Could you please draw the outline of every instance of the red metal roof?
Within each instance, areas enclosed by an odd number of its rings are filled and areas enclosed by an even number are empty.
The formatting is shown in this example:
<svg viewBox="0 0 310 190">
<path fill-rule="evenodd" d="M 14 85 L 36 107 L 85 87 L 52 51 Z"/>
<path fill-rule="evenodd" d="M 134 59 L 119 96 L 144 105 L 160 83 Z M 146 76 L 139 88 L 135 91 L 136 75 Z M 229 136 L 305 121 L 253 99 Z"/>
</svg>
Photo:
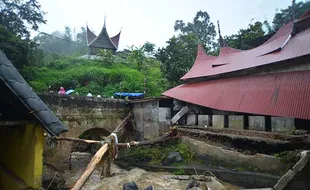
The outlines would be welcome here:
<svg viewBox="0 0 310 190">
<path fill-rule="evenodd" d="M 283 61 L 303 56 L 310 54 L 310 28 L 290 38 L 292 30 L 293 23 L 292 22 L 282 27 L 273 37 L 272 37 L 266 42 L 260 46 L 249 50 L 241 51 L 236 50 L 231 48 L 222 48 L 219 56 L 211 59 L 207 59 L 203 61 L 199 58 L 197 58 L 194 64 L 192 69 L 180 79 L 185 80 L 195 78 L 212 76 L 227 73 L 248 69 L 273 63 L 280 63 Z M 215 66 L 217 67 L 208 67 L 211 65 Z M 200 69 L 197 69 L 199 64 Z"/>
<path fill-rule="evenodd" d="M 189 83 L 178 86 L 163 93 L 163 95 L 195 104 L 220 110 L 258 114 L 306 119 L 310 119 L 310 71 L 298 71 L 294 72 L 279 73 L 229 78 L 216 80 L 212 80 L 196 83 Z"/>
<path fill-rule="evenodd" d="M 205 71 L 211 69 L 212 67 L 212 62 L 218 57 L 214 56 L 210 56 L 206 54 L 202 46 L 203 45 L 198 45 L 198 49 L 196 59 L 193 66 L 192 67 L 188 73 L 183 76 L 183 78 L 189 78 L 192 76 L 186 76 L 189 74 L 194 73 L 198 75 L 204 75 Z"/>
</svg>

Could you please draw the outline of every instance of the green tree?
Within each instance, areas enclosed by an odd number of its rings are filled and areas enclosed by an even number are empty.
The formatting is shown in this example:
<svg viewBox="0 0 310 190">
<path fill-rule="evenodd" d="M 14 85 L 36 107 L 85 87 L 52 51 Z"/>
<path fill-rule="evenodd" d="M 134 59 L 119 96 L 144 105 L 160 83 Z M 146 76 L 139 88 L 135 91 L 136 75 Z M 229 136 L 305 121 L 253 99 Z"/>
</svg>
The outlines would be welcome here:
<svg viewBox="0 0 310 190">
<path fill-rule="evenodd" d="M 147 42 L 144 43 L 143 48 L 144 51 L 147 57 L 153 57 L 155 53 L 155 44 L 153 43 L 151 43 L 147 41 Z"/>
<path fill-rule="evenodd" d="M 115 58 L 115 54 L 114 56 L 113 51 L 109 50 L 102 49 L 104 50 L 99 50 L 99 54 L 97 55 L 101 56 L 101 58 L 105 66 L 111 66 L 114 62 Z"/>
<path fill-rule="evenodd" d="M 264 36 L 265 32 L 263 29 L 263 25 L 261 22 L 257 22 L 254 24 L 249 24 L 248 28 L 246 29 L 240 29 L 237 34 L 234 34 L 230 36 L 225 36 L 225 40 L 228 44 L 229 46 L 233 48 L 245 50 L 253 48 L 253 46 L 248 43 L 256 39 Z"/>
<path fill-rule="evenodd" d="M 44 12 L 41 11 L 39 3 L 35 0 L 27 0 L 29 1 L 21 0 L 8 0 L 4 1 L 0 1 L 0 48 L 18 69 L 20 69 L 24 66 L 35 65 L 39 64 L 43 58 L 43 53 L 37 48 L 37 44 L 33 41 L 29 39 L 30 35 L 29 27 L 33 30 L 38 30 L 38 25 L 46 22 L 43 18 Z"/>
<path fill-rule="evenodd" d="M 138 47 L 132 46 L 130 48 L 130 52 L 128 56 L 128 60 L 132 63 L 136 65 L 137 69 L 137 70 L 141 71 L 146 65 L 147 59 L 144 53 L 145 51 L 143 45 L 142 47 Z"/>
<path fill-rule="evenodd" d="M 277 13 L 275 15 L 272 23 L 273 23 L 274 32 L 275 31 L 276 31 L 282 26 L 292 21 L 292 6 L 288 6 L 286 9 L 282 9 Z M 298 18 L 306 11 L 310 9 L 310 1 L 306 0 L 308 1 L 301 1 L 297 3 L 295 3 L 294 7 L 295 17 Z"/>
<path fill-rule="evenodd" d="M 42 23 L 46 24 L 46 22 L 43 17 L 44 17 L 45 12 L 41 11 L 41 7 L 39 3 L 35 0 L 18 0 L 20 1 L 14 0 L 2 0 L 4 1 L 0 1 L 0 24 L 3 26 L 12 33 L 21 37 L 29 38 L 30 37 L 30 33 L 27 27 L 31 27 L 31 29 L 36 31 L 39 27 L 38 25 Z"/>
<path fill-rule="evenodd" d="M 214 40 L 216 33 L 214 24 L 210 21 L 210 17 L 208 13 L 203 11 L 198 11 L 192 22 L 188 22 L 186 25 L 183 21 L 184 20 L 178 20 L 175 22 L 174 29 L 175 31 L 179 31 L 183 34 L 192 34 L 196 35 L 200 42 L 201 43 L 205 46 L 205 50 L 208 52 L 214 50 L 217 43 Z"/>
<path fill-rule="evenodd" d="M 179 80 L 183 75 L 187 73 L 194 63 L 197 51 L 198 39 L 196 35 L 192 34 L 186 35 L 181 35 L 177 37 L 174 36 L 167 41 L 167 46 L 163 48 L 159 48 L 157 52 L 156 57 L 161 63 L 161 71 L 164 77 L 168 79 L 171 83 L 176 84 L 180 82 Z"/>
<path fill-rule="evenodd" d="M 81 29 L 74 37 L 73 35 L 71 31 L 73 31 L 67 26 L 66 26 L 64 31 L 56 31 L 50 34 L 50 35 L 45 33 L 41 33 L 34 38 L 40 45 L 40 47 L 44 52 L 49 53 L 56 53 L 64 55 L 71 56 L 75 54 L 82 55 L 86 54 L 87 53 L 86 40 L 86 31 L 84 27 L 81 27 Z"/>
<path fill-rule="evenodd" d="M 82 45 L 86 45 L 87 44 L 86 37 L 86 29 L 85 27 L 81 27 L 80 30 L 81 31 L 76 34 L 76 42 Z"/>
</svg>

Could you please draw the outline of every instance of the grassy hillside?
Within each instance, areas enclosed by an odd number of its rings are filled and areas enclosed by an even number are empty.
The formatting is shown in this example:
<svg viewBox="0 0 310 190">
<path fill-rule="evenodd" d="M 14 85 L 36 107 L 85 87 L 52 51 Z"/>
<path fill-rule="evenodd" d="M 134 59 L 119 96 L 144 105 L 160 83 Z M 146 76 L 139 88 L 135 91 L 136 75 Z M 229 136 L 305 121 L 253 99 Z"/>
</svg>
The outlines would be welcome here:
<svg viewBox="0 0 310 190">
<path fill-rule="evenodd" d="M 81 95 L 85 95 L 89 92 L 95 95 L 99 94 L 105 97 L 109 97 L 116 92 L 144 92 L 144 80 L 146 77 L 146 96 L 158 96 L 169 87 L 167 80 L 162 77 L 160 71 L 160 63 L 152 58 L 146 58 L 143 61 L 143 67 L 141 69 L 137 69 L 137 65 L 134 61 L 130 61 L 125 58 L 117 57 L 113 60 L 108 62 L 101 60 L 94 61 L 71 57 L 62 57 L 55 55 L 43 60 L 44 64 L 40 67 L 27 67 L 22 70 L 24 76 L 32 88 L 37 92 L 47 92 L 50 85 L 53 89 L 58 90 L 62 85 L 66 90 L 71 87 L 77 91 Z"/>
</svg>

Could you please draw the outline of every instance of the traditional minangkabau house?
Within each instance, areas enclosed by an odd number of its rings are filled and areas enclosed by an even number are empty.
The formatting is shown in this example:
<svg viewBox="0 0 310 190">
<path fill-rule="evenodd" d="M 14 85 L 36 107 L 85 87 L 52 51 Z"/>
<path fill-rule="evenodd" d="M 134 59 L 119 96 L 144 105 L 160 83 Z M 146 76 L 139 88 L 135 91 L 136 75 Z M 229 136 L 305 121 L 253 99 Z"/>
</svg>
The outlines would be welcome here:
<svg viewBox="0 0 310 190">
<path fill-rule="evenodd" d="M 310 22 L 310 11 L 308 11 L 297 20 L 289 23 L 278 30 L 271 38 L 261 45 L 252 49 L 244 51 L 228 47 L 222 41 L 219 56 L 211 56 L 206 54 L 202 47 L 199 44 L 196 60 L 192 67 L 181 79 L 185 83 L 162 93 L 164 95 L 198 107 L 204 109 L 203 116 L 196 112 L 187 116 L 187 124 L 200 124 L 223 128 L 235 128 L 268 131 L 287 132 L 300 128 L 309 129 L 310 123 Z"/>
<path fill-rule="evenodd" d="M 87 30 L 86 31 L 86 35 L 87 45 L 89 49 L 88 51 L 88 55 L 97 55 L 100 51 L 98 50 L 103 49 L 111 50 L 115 53 L 118 48 L 120 37 L 121 31 L 116 35 L 111 38 L 109 36 L 107 32 L 106 26 L 106 22 L 104 20 L 104 25 L 101 31 L 97 37 L 86 25 Z"/>
<path fill-rule="evenodd" d="M 44 136 L 44 131 L 48 133 L 51 136 L 56 136 L 68 130 L 64 125 L 50 110 L 35 93 L 13 65 L 0 50 L 0 130 L 0 148 L 1 152 L 0 157 L 0 189 L 8 190 L 15 189 L 32 189 L 41 188 L 42 184 Z"/>
</svg>

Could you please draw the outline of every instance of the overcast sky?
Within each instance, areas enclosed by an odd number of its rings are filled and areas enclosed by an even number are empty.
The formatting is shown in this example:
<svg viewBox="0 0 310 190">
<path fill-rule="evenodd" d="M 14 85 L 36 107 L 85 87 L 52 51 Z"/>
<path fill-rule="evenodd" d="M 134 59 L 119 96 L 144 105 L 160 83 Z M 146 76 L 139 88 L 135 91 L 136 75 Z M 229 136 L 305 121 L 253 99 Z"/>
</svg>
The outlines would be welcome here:
<svg viewBox="0 0 310 190">
<path fill-rule="evenodd" d="M 86 21 L 90 29 L 99 34 L 104 22 L 104 15 L 106 15 L 107 29 L 110 37 L 116 35 L 122 27 L 122 32 L 120 40 L 120 49 L 126 48 L 132 45 L 138 46 L 143 45 L 146 40 L 155 44 L 159 47 L 165 46 L 166 41 L 175 34 L 173 27 L 176 20 L 182 20 L 186 22 L 192 21 L 198 10 L 207 11 L 210 16 L 211 20 L 215 25 L 219 19 L 221 27 L 221 31 L 223 36 L 235 33 L 240 29 L 246 27 L 251 22 L 267 20 L 272 21 L 274 15 L 277 9 L 282 9 L 291 4 L 291 0 L 38 0 L 42 6 L 42 8 L 47 14 L 45 17 L 47 21 L 47 25 L 41 25 L 39 29 L 42 32 L 51 33 L 57 30 L 63 30 L 65 25 L 74 28 L 79 28 L 86 25 Z"/>
</svg>

